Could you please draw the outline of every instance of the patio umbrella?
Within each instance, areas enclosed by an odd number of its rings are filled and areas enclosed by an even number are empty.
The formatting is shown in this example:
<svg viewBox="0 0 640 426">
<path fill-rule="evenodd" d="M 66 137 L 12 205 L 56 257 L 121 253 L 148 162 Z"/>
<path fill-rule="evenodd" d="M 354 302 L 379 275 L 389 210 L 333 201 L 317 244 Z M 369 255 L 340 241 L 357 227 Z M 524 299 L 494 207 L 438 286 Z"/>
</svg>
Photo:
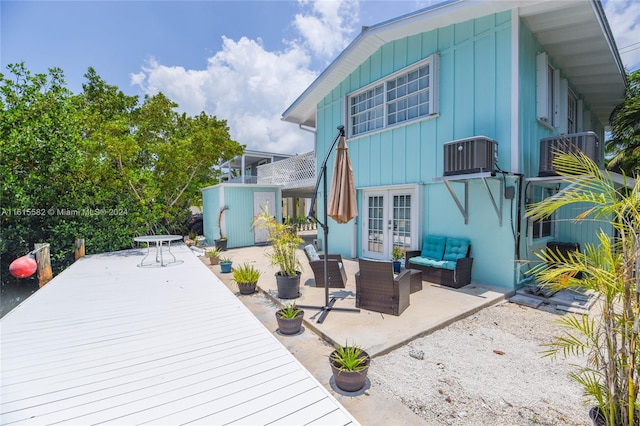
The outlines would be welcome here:
<svg viewBox="0 0 640 426">
<path fill-rule="evenodd" d="M 338 144 L 336 158 L 331 187 L 330 196 L 328 203 L 328 215 L 339 223 L 346 223 L 358 215 L 356 200 L 356 195 L 355 186 L 351 164 L 348 154 L 348 149 L 345 137 L 342 135 Z"/>
</svg>

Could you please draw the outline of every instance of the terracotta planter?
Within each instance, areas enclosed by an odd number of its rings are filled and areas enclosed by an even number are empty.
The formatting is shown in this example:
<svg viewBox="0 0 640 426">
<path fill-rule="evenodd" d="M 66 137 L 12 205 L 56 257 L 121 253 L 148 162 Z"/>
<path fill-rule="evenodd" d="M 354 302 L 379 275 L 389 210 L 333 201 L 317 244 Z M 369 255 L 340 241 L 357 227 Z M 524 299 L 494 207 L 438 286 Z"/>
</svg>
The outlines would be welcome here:
<svg viewBox="0 0 640 426">
<path fill-rule="evenodd" d="M 295 276 L 286 276 L 276 273 L 277 288 L 277 292 L 278 298 L 283 299 L 291 299 L 299 297 L 300 293 L 300 280 L 301 272 L 297 271 Z"/>
<path fill-rule="evenodd" d="M 302 311 L 294 318 L 282 318 L 279 311 L 276 312 L 276 317 L 278 325 L 278 328 L 281 334 L 290 335 L 297 334 L 301 329 L 303 319 L 304 315 L 304 311 Z"/>
<path fill-rule="evenodd" d="M 246 295 L 255 293 L 257 283 L 255 282 L 253 283 L 237 283 L 239 290 L 240 294 Z"/>
<path fill-rule="evenodd" d="M 369 361 L 368 359 L 364 368 L 358 371 L 348 371 L 342 370 L 336 362 L 332 360 L 333 355 L 335 351 L 330 356 L 329 360 L 333 374 L 334 380 L 337 387 L 342 390 L 348 392 L 356 392 L 362 389 L 366 384 L 366 382 L 370 359 Z M 368 356 L 368 354 L 363 350 L 361 357 Z"/>
<path fill-rule="evenodd" d="M 219 257 L 209 257 L 210 263 L 212 265 L 218 265 L 219 263 Z"/>
</svg>

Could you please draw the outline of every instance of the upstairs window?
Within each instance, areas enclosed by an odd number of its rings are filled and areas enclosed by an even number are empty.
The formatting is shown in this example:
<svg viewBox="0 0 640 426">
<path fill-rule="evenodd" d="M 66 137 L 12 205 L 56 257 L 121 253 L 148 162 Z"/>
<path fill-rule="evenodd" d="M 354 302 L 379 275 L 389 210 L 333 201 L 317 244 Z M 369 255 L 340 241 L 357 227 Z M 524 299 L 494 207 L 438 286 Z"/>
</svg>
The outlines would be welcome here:
<svg viewBox="0 0 640 426">
<path fill-rule="evenodd" d="M 350 98 L 351 110 L 350 112 L 351 116 L 351 134 L 355 135 L 383 128 L 384 124 L 384 85 L 380 85 L 375 87 Z"/>
<path fill-rule="evenodd" d="M 437 56 L 434 55 L 416 65 L 404 69 L 386 78 L 384 82 L 378 82 L 354 94 L 348 96 L 349 114 L 349 136 L 354 136 L 370 132 L 432 115 L 436 113 L 436 80 Z"/>
</svg>

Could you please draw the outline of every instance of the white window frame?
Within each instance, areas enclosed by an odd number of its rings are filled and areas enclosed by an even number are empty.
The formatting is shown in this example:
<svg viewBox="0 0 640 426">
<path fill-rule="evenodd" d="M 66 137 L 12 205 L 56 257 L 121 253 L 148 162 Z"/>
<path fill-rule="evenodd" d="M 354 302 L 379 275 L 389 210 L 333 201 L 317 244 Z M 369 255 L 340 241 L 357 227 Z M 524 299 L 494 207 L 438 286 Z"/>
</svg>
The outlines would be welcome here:
<svg viewBox="0 0 640 426">
<path fill-rule="evenodd" d="M 348 125 L 348 137 L 356 137 L 393 127 L 399 126 L 437 115 L 438 111 L 438 90 L 439 56 L 435 54 L 376 81 L 357 91 L 351 93 L 346 96 L 346 121 Z M 416 81 L 407 82 L 406 86 L 418 84 L 417 90 L 406 94 L 396 95 L 394 99 L 388 99 L 391 91 L 395 90 L 389 85 L 397 84 L 397 80 L 419 71 L 424 66 L 429 66 L 428 84 L 426 88 L 419 88 L 419 74 Z M 389 123 L 390 114 L 398 114 L 398 111 L 390 112 L 393 107 L 397 108 L 397 102 L 407 101 L 407 106 L 401 109 L 409 114 L 409 110 L 417 108 L 425 104 L 408 105 L 414 98 L 409 95 L 426 91 L 428 89 L 428 99 L 425 103 L 429 105 L 426 113 L 409 118 L 409 117 Z M 363 110 L 354 110 L 357 106 L 352 103 L 355 97 L 360 97 L 358 104 L 368 103 L 369 107 Z M 355 115 L 366 116 L 361 122 L 355 124 L 353 119 Z M 366 125 L 367 129 L 356 131 L 356 126 Z"/>
<path fill-rule="evenodd" d="M 553 237 L 555 232 L 554 220 L 555 214 L 554 212 L 553 214 L 546 218 L 534 221 L 532 220 L 529 221 L 529 234 L 530 242 L 546 238 L 548 239 Z M 533 202 L 539 202 L 553 195 L 555 189 L 544 186 L 533 186 Z M 545 225 L 548 225 L 548 234 L 545 233 Z"/>
</svg>

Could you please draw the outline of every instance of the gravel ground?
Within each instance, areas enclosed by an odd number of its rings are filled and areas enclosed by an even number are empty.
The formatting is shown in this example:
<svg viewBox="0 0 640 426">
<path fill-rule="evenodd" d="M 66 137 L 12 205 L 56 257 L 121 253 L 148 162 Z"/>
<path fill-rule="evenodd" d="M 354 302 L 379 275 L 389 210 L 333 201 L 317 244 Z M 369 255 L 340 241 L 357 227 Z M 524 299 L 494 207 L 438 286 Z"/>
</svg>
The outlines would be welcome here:
<svg viewBox="0 0 640 426">
<path fill-rule="evenodd" d="M 411 343 L 387 355 L 373 359 L 369 375 L 373 387 L 380 392 L 386 392 L 399 399 L 430 424 L 475 425 L 589 425 L 588 407 L 583 405 L 582 388 L 567 377 L 573 369 L 570 364 L 584 364 L 584 359 L 571 359 L 542 357 L 543 345 L 562 330 L 555 320 L 562 314 L 549 306 L 538 310 L 507 302 L 484 309 L 474 315 Z M 420 360 L 412 357 L 422 350 L 425 359 Z"/>
</svg>

